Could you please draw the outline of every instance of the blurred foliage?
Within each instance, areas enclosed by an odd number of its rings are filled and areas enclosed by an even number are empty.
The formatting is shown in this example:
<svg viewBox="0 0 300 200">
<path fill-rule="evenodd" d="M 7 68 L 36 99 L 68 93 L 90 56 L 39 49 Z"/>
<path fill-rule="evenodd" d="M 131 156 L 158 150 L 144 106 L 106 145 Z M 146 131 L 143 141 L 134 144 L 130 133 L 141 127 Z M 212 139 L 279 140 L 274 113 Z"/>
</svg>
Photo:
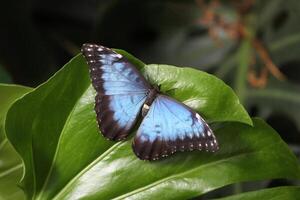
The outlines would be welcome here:
<svg viewBox="0 0 300 200">
<path fill-rule="evenodd" d="M 300 2 L 296 0 L 279 0 L 265 1 L 261 0 L 219 1 L 219 6 L 214 7 L 213 1 L 175 0 L 158 1 L 154 0 L 143 1 L 131 0 L 118 1 L 90 0 L 86 1 L 72 0 L 17 1 L 13 0 L 0 2 L 0 24 L 2 28 L 0 32 L 0 82 L 12 82 L 32 86 L 36 86 L 47 79 L 72 57 L 79 52 L 81 44 L 87 42 L 93 42 L 126 50 L 147 63 L 165 63 L 180 66 L 191 66 L 214 74 L 233 87 L 245 106 L 252 116 L 260 116 L 267 120 L 280 134 L 283 139 L 288 142 L 296 155 L 300 156 L 300 67 L 300 26 L 298 26 L 300 18 Z M 258 40 L 263 46 L 273 63 L 285 76 L 285 80 L 280 80 L 269 73 L 264 79 L 266 85 L 262 87 L 255 86 L 255 81 L 249 82 L 249 68 L 257 73 L 264 72 L 266 63 L 251 42 L 253 38 Z M 241 20 L 249 33 L 250 37 L 239 37 L 234 28 Z M 233 29 L 220 25 L 220 16 L 228 25 L 233 25 Z M 267 187 L 275 182 L 279 185 L 283 184 L 275 181 L 270 181 L 262 187 Z M 209 20 L 212 13 L 218 16 L 215 20 Z M 248 3 L 253 6 L 241 6 Z"/>
<path fill-rule="evenodd" d="M 0 65 L 0 83 L 11 83 L 11 78 L 4 68 Z"/>
</svg>

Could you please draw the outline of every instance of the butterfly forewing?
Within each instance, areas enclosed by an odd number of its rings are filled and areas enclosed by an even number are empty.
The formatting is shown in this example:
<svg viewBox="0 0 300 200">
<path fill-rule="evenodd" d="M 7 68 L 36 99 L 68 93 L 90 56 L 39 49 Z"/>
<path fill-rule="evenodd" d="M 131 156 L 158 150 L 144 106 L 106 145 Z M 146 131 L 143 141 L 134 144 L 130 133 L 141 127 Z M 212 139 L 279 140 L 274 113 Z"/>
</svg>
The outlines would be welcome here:
<svg viewBox="0 0 300 200">
<path fill-rule="evenodd" d="M 83 55 L 87 60 L 93 87 L 94 87 L 97 93 L 95 100 L 95 108 L 98 124 L 103 135 L 109 139 L 116 140 L 120 140 L 126 138 L 133 127 L 136 121 L 142 107 L 147 97 L 147 92 L 151 87 L 146 81 L 145 79 L 133 65 L 125 58 L 121 55 L 110 49 L 99 45 L 91 44 L 84 44 L 82 48 Z"/>
<path fill-rule="evenodd" d="M 133 149 L 135 153 L 140 159 L 147 160 L 155 160 L 172 154 L 178 151 L 204 150 L 213 152 L 218 149 L 218 145 L 214 135 L 208 124 L 204 121 L 202 117 L 191 109 L 183 104 L 175 100 L 163 95 L 159 95 L 152 104 L 149 111 L 143 120 L 138 130 L 133 142 Z"/>
</svg>

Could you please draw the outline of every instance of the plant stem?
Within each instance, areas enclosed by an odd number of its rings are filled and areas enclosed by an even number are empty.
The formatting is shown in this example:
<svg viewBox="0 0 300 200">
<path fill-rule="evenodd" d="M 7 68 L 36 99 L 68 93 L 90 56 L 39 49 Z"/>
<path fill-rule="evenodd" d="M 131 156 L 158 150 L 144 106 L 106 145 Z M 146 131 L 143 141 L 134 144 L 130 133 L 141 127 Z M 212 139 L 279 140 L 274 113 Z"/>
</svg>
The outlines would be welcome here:
<svg viewBox="0 0 300 200">
<path fill-rule="evenodd" d="M 249 65 L 251 57 L 251 45 L 250 40 L 246 39 L 244 39 L 238 51 L 238 64 L 236 76 L 235 81 L 235 85 L 234 85 L 236 93 L 239 97 L 240 100 L 243 105 L 244 102 L 246 93 L 247 75 Z"/>
</svg>

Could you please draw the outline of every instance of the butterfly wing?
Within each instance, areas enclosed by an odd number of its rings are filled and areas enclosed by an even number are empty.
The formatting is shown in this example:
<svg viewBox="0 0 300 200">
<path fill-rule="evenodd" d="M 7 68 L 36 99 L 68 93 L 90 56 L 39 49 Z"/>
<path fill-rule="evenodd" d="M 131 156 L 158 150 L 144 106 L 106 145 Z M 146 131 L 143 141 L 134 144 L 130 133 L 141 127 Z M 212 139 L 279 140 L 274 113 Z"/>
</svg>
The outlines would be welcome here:
<svg viewBox="0 0 300 200">
<path fill-rule="evenodd" d="M 188 107 L 181 103 L 164 95 L 159 95 L 152 104 L 147 114 L 143 120 L 138 130 L 133 142 L 133 150 L 138 157 L 143 160 L 155 160 L 169 155 L 179 151 L 204 150 L 214 152 L 219 148 L 213 132 L 205 121 L 198 114 Z"/>
<path fill-rule="evenodd" d="M 142 106 L 146 99 L 147 92 L 151 87 L 137 69 L 125 58 L 121 55 L 110 49 L 99 45 L 91 44 L 84 44 L 82 49 L 83 54 L 87 60 L 89 67 L 92 84 L 97 93 L 95 100 L 95 108 L 98 124 L 102 134 L 109 139 L 114 140 L 120 140 L 126 138 L 134 125 L 140 112 Z"/>
</svg>

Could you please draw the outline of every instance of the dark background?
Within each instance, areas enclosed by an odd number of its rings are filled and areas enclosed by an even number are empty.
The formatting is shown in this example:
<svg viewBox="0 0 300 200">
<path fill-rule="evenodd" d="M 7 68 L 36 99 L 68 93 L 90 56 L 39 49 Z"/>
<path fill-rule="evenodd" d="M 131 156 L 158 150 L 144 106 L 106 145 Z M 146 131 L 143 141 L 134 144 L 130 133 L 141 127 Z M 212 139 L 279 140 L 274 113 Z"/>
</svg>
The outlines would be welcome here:
<svg viewBox="0 0 300 200">
<path fill-rule="evenodd" d="M 237 90 L 237 80 L 244 80 L 245 86 L 243 94 L 236 90 L 237 94 L 241 99 L 251 116 L 258 116 L 263 118 L 280 133 L 281 137 L 288 143 L 296 155 L 300 156 L 300 24 L 300 0 L 282 0 L 264 1 L 260 0 L 222 1 L 167 0 L 163 1 L 153 0 L 144 1 L 136 0 L 87 0 L 83 1 L 75 0 L 31 0 L 23 1 L 12 0 L 0 2 L 0 83 L 15 83 L 35 87 L 46 80 L 74 56 L 79 53 L 82 44 L 88 42 L 98 43 L 107 46 L 126 50 L 147 63 L 162 63 L 180 66 L 190 66 L 214 74 Z M 251 35 L 252 40 L 258 41 L 262 46 L 274 65 L 280 70 L 285 77 L 284 82 L 271 73 L 264 79 L 265 83 L 258 85 L 259 81 L 249 81 L 250 71 L 240 74 L 238 60 L 240 44 L 248 38 L 242 32 L 240 26 L 244 27 Z M 252 49 L 254 62 L 249 63 L 249 69 L 254 69 L 257 73 L 266 70 L 266 60 L 262 59 L 258 49 L 253 45 Z M 247 184 L 241 189 L 246 190 L 253 185 L 263 185 L 264 187 L 293 184 L 284 180 L 274 180 L 269 182 Z M 225 193 L 230 189 L 226 188 L 218 192 Z"/>
</svg>

